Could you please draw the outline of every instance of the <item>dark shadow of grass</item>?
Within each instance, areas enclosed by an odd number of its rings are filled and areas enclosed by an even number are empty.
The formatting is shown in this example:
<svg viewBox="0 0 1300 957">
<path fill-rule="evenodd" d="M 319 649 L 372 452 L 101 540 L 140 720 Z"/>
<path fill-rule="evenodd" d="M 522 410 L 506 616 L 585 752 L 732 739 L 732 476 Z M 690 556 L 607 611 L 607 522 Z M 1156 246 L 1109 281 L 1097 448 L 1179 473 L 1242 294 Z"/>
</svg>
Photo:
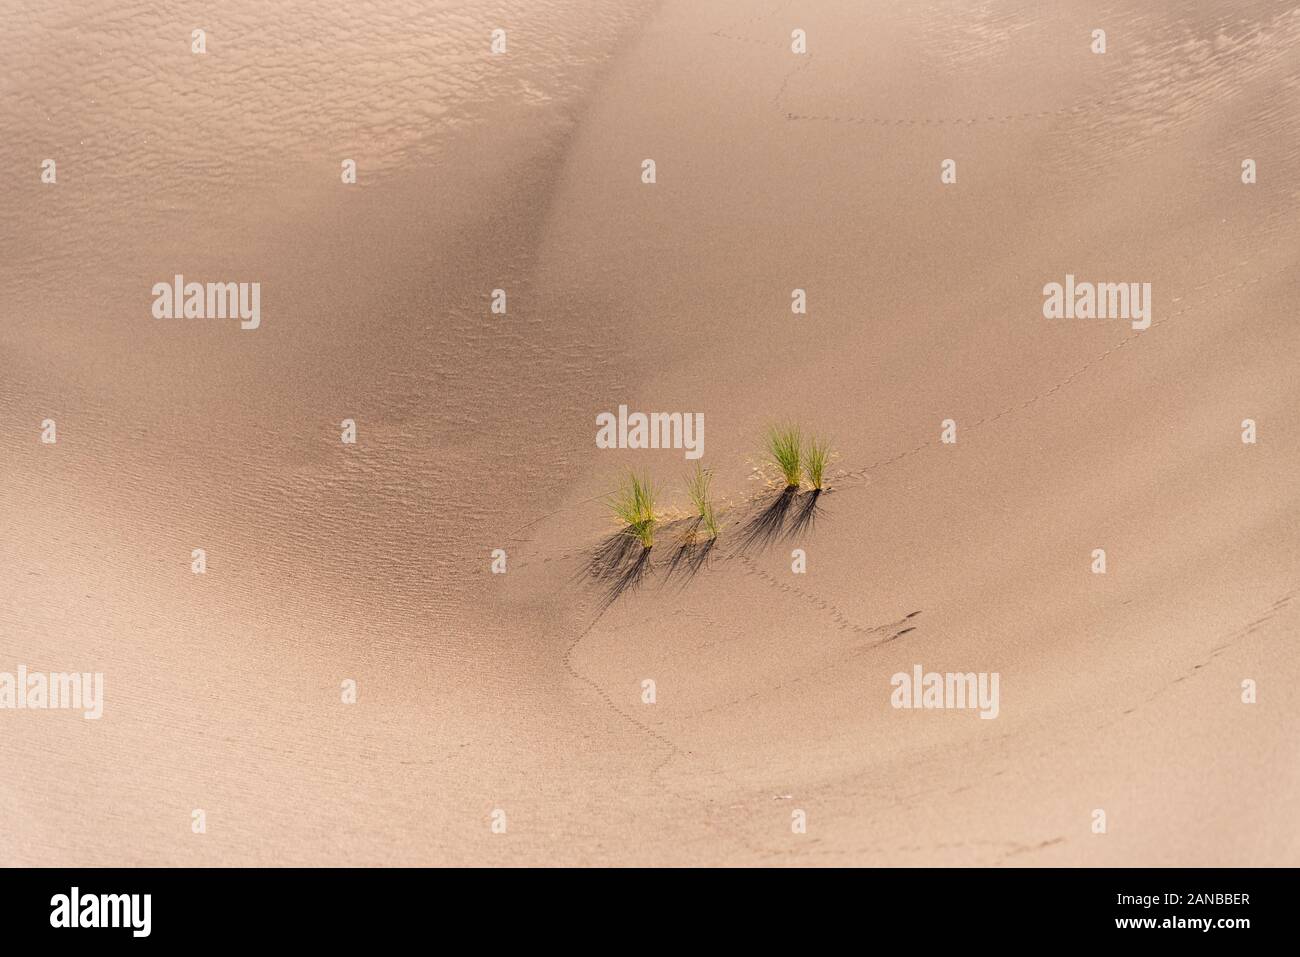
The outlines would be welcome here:
<svg viewBox="0 0 1300 957">
<path fill-rule="evenodd" d="M 707 563 L 709 557 L 717 542 L 716 538 L 710 538 L 700 542 L 695 539 L 694 534 L 701 520 L 695 518 L 688 530 L 688 537 L 682 540 L 675 550 L 668 564 L 665 580 L 670 581 L 676 576 L 683 587 L 692 580 Z"/>
<path fill-rule="evenodd" d="M 739 548 L 742 554 L 770 545 L 780 538 L 784 529 L 785 519 L 796 497 L 798 490 L 796 486 L 786 486 L 774 500 L 764 507 L 742 527 L 739 533 Z"/>
<path fill-rule="evenodd" d="M 717 542 L 717 538 L 711 538 L 703 542 L 693 545 L 687 560 L 687 581 L 693 578 L 702 568 L 706 566 L 709 558 Z"/>
<path fill-rule="evenodd" d="M 644 548 L 630 530 L 624 529 L 611 534 L 600 542 L 589 557 L 586 569 L 588 576 L 598 581 L 605 581 L 618 578 L 636 557 L 636 553 Z"/>
<path fill-rule="evenodd" d="M 601 601 L 602 611 L 608 608 L 623 595 L 636 589 L 646 577 L 651 567 L 650 557 L 652 548 L 644 546 L 634 540 L 634 552 L 617 572 L 605 578 L 603 582 L 605 586 Z"/>
<path fill-rule="evenodd" d="M 602 586 L 600 604 L 601 611 L 605 610 L 623 595 L 639 586 L 650 571 L 651 548 L 644 546 L 629 527 L 610 534 L 593 549 L 588 559 L 585 570 L 586 577 Z"/>
<path fill-rule="evenodd" d="M 800 502 L 794 507 L 790 527 L 790 535 L 796 536 L 812 529 L 819 510 L 819 500 L 823 490 L 815 489 L 798 497 Z"/>
<path fill-rule="evenodd" d="M 694 518 L 687 524 L 667 566 L 666 579 L 670 580 L 688 566 L 688 561 L 691 551 L 695 546 L 695 538 L 702 520 Z"/>
</svg>

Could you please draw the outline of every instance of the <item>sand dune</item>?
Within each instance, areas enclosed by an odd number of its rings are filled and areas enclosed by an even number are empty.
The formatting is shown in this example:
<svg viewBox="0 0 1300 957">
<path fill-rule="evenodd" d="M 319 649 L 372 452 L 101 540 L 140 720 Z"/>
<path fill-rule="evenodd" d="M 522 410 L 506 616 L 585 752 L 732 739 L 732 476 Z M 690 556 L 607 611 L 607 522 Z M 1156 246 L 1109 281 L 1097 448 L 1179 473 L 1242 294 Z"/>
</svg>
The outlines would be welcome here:
<svg viewBox="0 0 1300 957">
<path fill-rule="evenodd" d="M 104 672 L 104 717 L 0 709 L 0 864 L 491 864 L 1296 865 L 1300 662 L 1288 644 L 1300 619 L 1294 301 L 1297 291 L 1297 7 L 1287 3 L 1145 5 L 787 2 L 546 3 L 230 6 L 218 14 L 77 3 L 9 14 L 0 159 L 15 175 L 1 240 L 0 669 Z M 673 529 L 664 529 L 637 583 L 614 594 L 589 565 L 615 527 L 600 500 L 629 466 L 648 472 L 680 511 L 683 451 L 596 449 L 595 415 L 619 407 L 701 412 L 725 528 L 699 567 L 672 569 Z M 784 418 L 832 437 L 839 456 L 812 523 L 745 544 L 745 526 L 779 494 L 757 468 L 764 426 Z M 262 327 L 150 318 L 150 286 L 174 275 L 262 283 Z M 1044 319 L 1042 289 L 1066 278 L 1152 284 L 1151 321 Z M 998 715 L 892 707 L 891 676 L 925 670 L 1000 674 Z M 58 185 L 39 182 L 42 158 L 57 157 Z M 506 55 L 487 50 L 495 27 L 509 30 Z M 193 28 L 208 30 L 208 53 L 189 52 Z M 357 445 L 339 442 L 342 419 L 356 419 Z M 794 288 L 807 290 L 808 315 L 790 313 Z M 357 160 L 358 183 L 340 183 L 342 159 Z M 489 312 L 494 288 L 508 292 L 506 316 Z M 191 549 L 206 549 L 207 572 L 191 574 Z M 507 574 L 490 573 L 495 548 L 508 552 Z M 791 30 L 806 30 L 808 53 L 791 52 Z M 40 443 L 44 419 L 57 421 L 58 443 Z M 1106 29 L 1107 53 L 1090 51 L 1092 29 Z"/>
</svg>

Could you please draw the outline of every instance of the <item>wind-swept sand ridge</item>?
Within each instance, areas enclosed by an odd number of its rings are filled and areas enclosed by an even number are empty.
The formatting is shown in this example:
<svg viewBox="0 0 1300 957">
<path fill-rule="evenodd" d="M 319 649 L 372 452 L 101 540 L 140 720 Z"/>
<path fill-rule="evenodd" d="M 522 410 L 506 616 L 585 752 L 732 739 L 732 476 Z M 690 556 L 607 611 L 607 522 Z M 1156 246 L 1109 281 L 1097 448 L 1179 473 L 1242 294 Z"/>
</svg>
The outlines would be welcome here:
<svg viewBox="0 0 1300 957">
<path fill-rule="evenodd" d="M 1202 5 L 1194 12 L 1029 5 L 677 2 L 651 7 L 558 2 L 436 9 L 417 22 L 318 12 L 319 48 L 294 46 L 295 9 L 276 34 L 255 4 L 222 15 L 205 64 L 185 53 L 190 24 L 148 19 L 116 31 L 104 63 L 68 56 L 60 32 L 34 12 L 8 40 L 18 105 L 0 147 L 8 169 L 63 155 L 58 187 L 19 183 L 0 266 L 6 297 L 0 502 L 0 665 L 104 671 L 105 718 L 1 711 L 0 853 L 5 863 L 1296 864 L 1298 559 L 1296 407 L 1297 154 L 1297 9 L 1278 3 Z M 594 414 L 619 405 L 704 412 L 716 492 L 740 522 L 767 493 L 750 469 L 767 422 L 789 417 L 830 436 L 841 455 L 812 527 L 743 552 L 733 520 L 698 571 L 668 579 L 659 544 L 645 578 L 610 604 L 585 571 L 611 524 L 600 500 L 627 466 L 678 486 L 682 452 L 595 450 Z M 148 317 L 148 287 L 177 273 L 263 282 L 263 326 L 253 334 L 159 325 Z M 1043 319 L 1041 288 L 1068 273 L 1153 283 L 1153 325 Z M 891 709 L 889 676 L 914 667 L 1002 674 L 1000 715 Z M 476 54 L 498 21 L 511 27 L 511 56 L 497 65 Z M 94 112 L 77 106 L 77 90 L 109 79 L 119 98 Z M 338 186 L 338 161 L 363 143 L 357 192 Z M 137 37 L 174 34 L 179 53 L 141 57 Z M 340 447 L 336 424 L 357 417 L 359 446 Z M 44 95 L 38 81 L 57 57 L 69 72 Z M 325 82 L 338 111 L 307 122 Z M 59 420 L 58 446 L 35 442 L 45 416 Z M 509 315 L 489 315 L 488 293 L 508 288 Z M 790 315 L 790 289 L 808 289 L 809 315 Z M 206 546 L 209 573 L 191 576 L 188 554 Z M 339 681 L 358 679 L 358 704 L 339 704 Z M 808 31 L 809 56 L 789 53 L 793 27 Z M 1108 30 L 1107 55 L 1087 51 L 1094 26 Z M 489 574 L 494 547 L 508 549 L 509 573 Z M 1259 444 L 1240 443 L 1241 419 L 1259 422 Z M 940 185 L 939 162 L 956 158 L 958 183 Z M 1259 682 L 1259 703 L 1240 704 L 1242 678 Z M 195 102 L 164 93 L 178 70 Z M 807 551 L 808 574 L 790 574 L 791 548 Z M 190 834 L 191 809 L 207 810 L 208 834 Z M 510 815 L 507 835 L 489 832 L 492 808 Z M 1257 185 L 1238 179 L 1246 156 L 1260 163 Z M 1107 810 L 1108 834 L 1090 833 L 1092 809 Z M 658 183 L 638 182 L 645 157 L 657 160 Z M 808 834 L 791 834 L 791 810 L 807 811 Z M 945 418 L 957 421 L 957 445 L 938 441 Z M 1107 549 L 1107 575 L 1088 569 L 1096 547 Z M 144 109 L 150 136 L 126 136 Z"/>
</svg>

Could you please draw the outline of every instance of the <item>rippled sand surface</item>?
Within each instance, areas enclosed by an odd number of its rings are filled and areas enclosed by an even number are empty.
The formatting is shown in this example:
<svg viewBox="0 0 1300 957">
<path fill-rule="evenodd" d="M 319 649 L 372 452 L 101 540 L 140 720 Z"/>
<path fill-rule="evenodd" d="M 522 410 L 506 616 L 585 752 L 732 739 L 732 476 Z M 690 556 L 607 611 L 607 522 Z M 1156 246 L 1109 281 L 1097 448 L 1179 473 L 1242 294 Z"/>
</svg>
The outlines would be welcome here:
<svg viewBox="0 0 1300 957">
<path fill-rule="evenodd" d="M 0 864 L 412 863 L 1296 864 L 1297 662 L 1296 333 L 1300 9 L 1291 3 L 1117 4 L 766 2 L 287 3 L 22 5 L 0 0 L 8 27 L 0 37 L 0 160 L 11 175 L 0 209 L 0 669 L 103 671 L 105 717 L 0 710 Z M 705 413 L 707 463 L 733 522 L 765 494 L 750 467 L 765 423 L 788 415 L 832 436 L 841 456 L 815 525 L 764 549 L 741 551 L 732 525 L 699 575 L 671 580 L 663 562 L 610 606 L 584 569 L 610 525 L 597 500 L 628 464 L 648 469 L 680 508 L 681 451 L 596 451 L 593 416 L 619 406 Z M 1000 718 L 892 710 L 889 677 L 914 666 L 1002 673 Z M 1041 288 L 1065 276 L 1153 283 L 1153 326 L 1043 319 Z M 151 287 L 174 276 L 262 283 L 262 325 L 150 318 Z M 789 314 L 794 287 L 808 289 L 809 316 Z M 508 550 L 508 574 L 489 574 L 492 549 Z M 956 158 L 958 183 L 939 184 L 939 163 Z M 790 53 L 793 28 L 807 30 L 809 55 Z M 790 574 L 792 548 L 807 550 L 808 574 Z M 508 29 L 508 53 L 488 52 L 495 27 Z M 1108 574 L 1089 573 L 1095 547 L 1107 548 Z M 1259 443 L 1240 443 L 1242 419 L 1258 421 Z M 339 442 L 342 419 L 356 419 L 358 444 Z M 192 548 L 207 550 L 207 573 L 190 574 Z M 43 158 L 57 160 L 57 185 L 39 181 Z M 938 442 L 945 418 L 958 422 L 956 446 Z M 1240 703 L 1242 679 L 1258 682 L 1258 703 Z M 1107 30 L 1107 54 L 1088 51 L 1095 27 Z M 495 288 L 508 291 L 505 317 L 488 309 Z M 1258 161 L 1259 182 L 1240 183 L 1245 157 Z M 791 833 L 791 810 L 807 811 L 808 834 Z M 39 442 L 42 420 L 57 421 L 58 443 Z M 657 161 L 657 184 L 639 182 L 645 157 Z M 340 183 L 342 160 L 356 160 L 357 184 Z"/>
</svg>

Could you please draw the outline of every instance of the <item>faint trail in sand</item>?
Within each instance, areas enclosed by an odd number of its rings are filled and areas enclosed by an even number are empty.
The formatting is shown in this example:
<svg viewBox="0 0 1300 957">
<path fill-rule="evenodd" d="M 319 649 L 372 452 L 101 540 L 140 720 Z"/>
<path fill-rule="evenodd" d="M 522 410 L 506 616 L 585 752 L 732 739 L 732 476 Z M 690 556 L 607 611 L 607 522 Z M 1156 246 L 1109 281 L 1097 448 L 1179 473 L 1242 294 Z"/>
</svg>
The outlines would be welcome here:
<svg viewBox="0 0 1300 957">
<path fill-rule="evenodd" d="M 1174 686 L 1190 679 L 1221 655 L 1237 645 L 1240 640 L 1254 633 L 1288 607 L 1300 591 L 1300 587 L 1296 587 L 1273 602 L 1267 611 L 1253 618 L 1238 629 L 1230 633 L 1206 655 L 1177 677 L 1169 681 L 1151 693 L 1142 703 L 1126 709 L 1116 718 L 1098 726 L 1099 730 L 1116 724 L 1162 695 Z"/>
<path fill-rule="evenodd" d="M 840 630 L 852 630 L 855 634 L 877 639 L 856 646 L 826 665 L 754 691 L 749 694 L 691 713 L 693 718 L 718 712 L 782 690 L 841 667 L 845 661 L 860 656 L 913 630 L 908 624 L 922 613 L 917 610 L 885 624 L 869 627 L 854 623 L 833 604 L 804 589 L 778 582 L 747 556 L 736 556 L 746 568 L 746 575 L 754 577 L 776 590 L 792 595 L 826 612 Z M 662 771 L 676 758 L 689 758 L 705 764 L 712 775 L 728 782 L 738 794 L 750 794 L 754 789 L 752 785 L 739 781 L 715 763 L 681 746 L 665 734 L 637 718 L 616 703 L 613 697 L 602 684 L 576 667 L 572 659 L 578 647 L 593 631 L 611 605 L 597 602 L 595 614 L 568 645 L 561 659 L 563 667 L 570 677 L 590 688 L 611 712 L 661 746 L 666 753 L 649 771 L 648 780 L 681 800 L 694 800 L 691 796 L 673 787 L 663 780 Z M 739 831 L 728 829 L 725 836 L 742 844 L 753 854 L 766 855 L 774 852 L 751 844 Z"/>
<path fill-rule="evenodd" d="M 891 623 L 869 627 L 854 622 L 832 603 L 813 594 L 809 591 L 794 585 L 780 581 L 766 571 L 758 567 L 752 559 L 746 556 L 739 556 L 739 560 L 745 567 L 745 574 L 756 577 L 771 587 L 783 593 L 790 594 L 826 612 L 839 630 L 851 630 L 856 634 L 866 636 L 875 636 L 903 624 L 921 614 L 920 610 L 914 611 Z M 908 627 L 878 642 L 881 645 L 915 629 Z"/>
<path fill-rule="evenodd" d="M 610 711 L 661 746 L 666 751 L 661 759 L 649 770 L 647 778 L 655 786 L 682 801 L 691 801 L 695 798 L 669 785 L 661 777 L 663 770 L 676 758 L 691 758 L 705 764 L 714 777 L 727 780 L 738 793 L 747 793 L 753 789 L 738 781 L 711 761 L 700 757 L 693 752 L 683 748 L 661 732 L 641 721 L 616 704 L 612 696 L 599 682 L 578 670 L 573 664 L 572 657 L 579 644 L 587 637 L 604 616 L 609 606 L 599 607 L 591 621 L 571 640 L 562 657 L 562 664 L 570 676 L 590 688 Z M 741 845 L 754 856 L 763 853 L 763 849 L 754 845 L 739 831 L 733 828 L 725 829 L 705 817 L 704 822 L 721 838 L 729 839 Z"/>
</svg>

